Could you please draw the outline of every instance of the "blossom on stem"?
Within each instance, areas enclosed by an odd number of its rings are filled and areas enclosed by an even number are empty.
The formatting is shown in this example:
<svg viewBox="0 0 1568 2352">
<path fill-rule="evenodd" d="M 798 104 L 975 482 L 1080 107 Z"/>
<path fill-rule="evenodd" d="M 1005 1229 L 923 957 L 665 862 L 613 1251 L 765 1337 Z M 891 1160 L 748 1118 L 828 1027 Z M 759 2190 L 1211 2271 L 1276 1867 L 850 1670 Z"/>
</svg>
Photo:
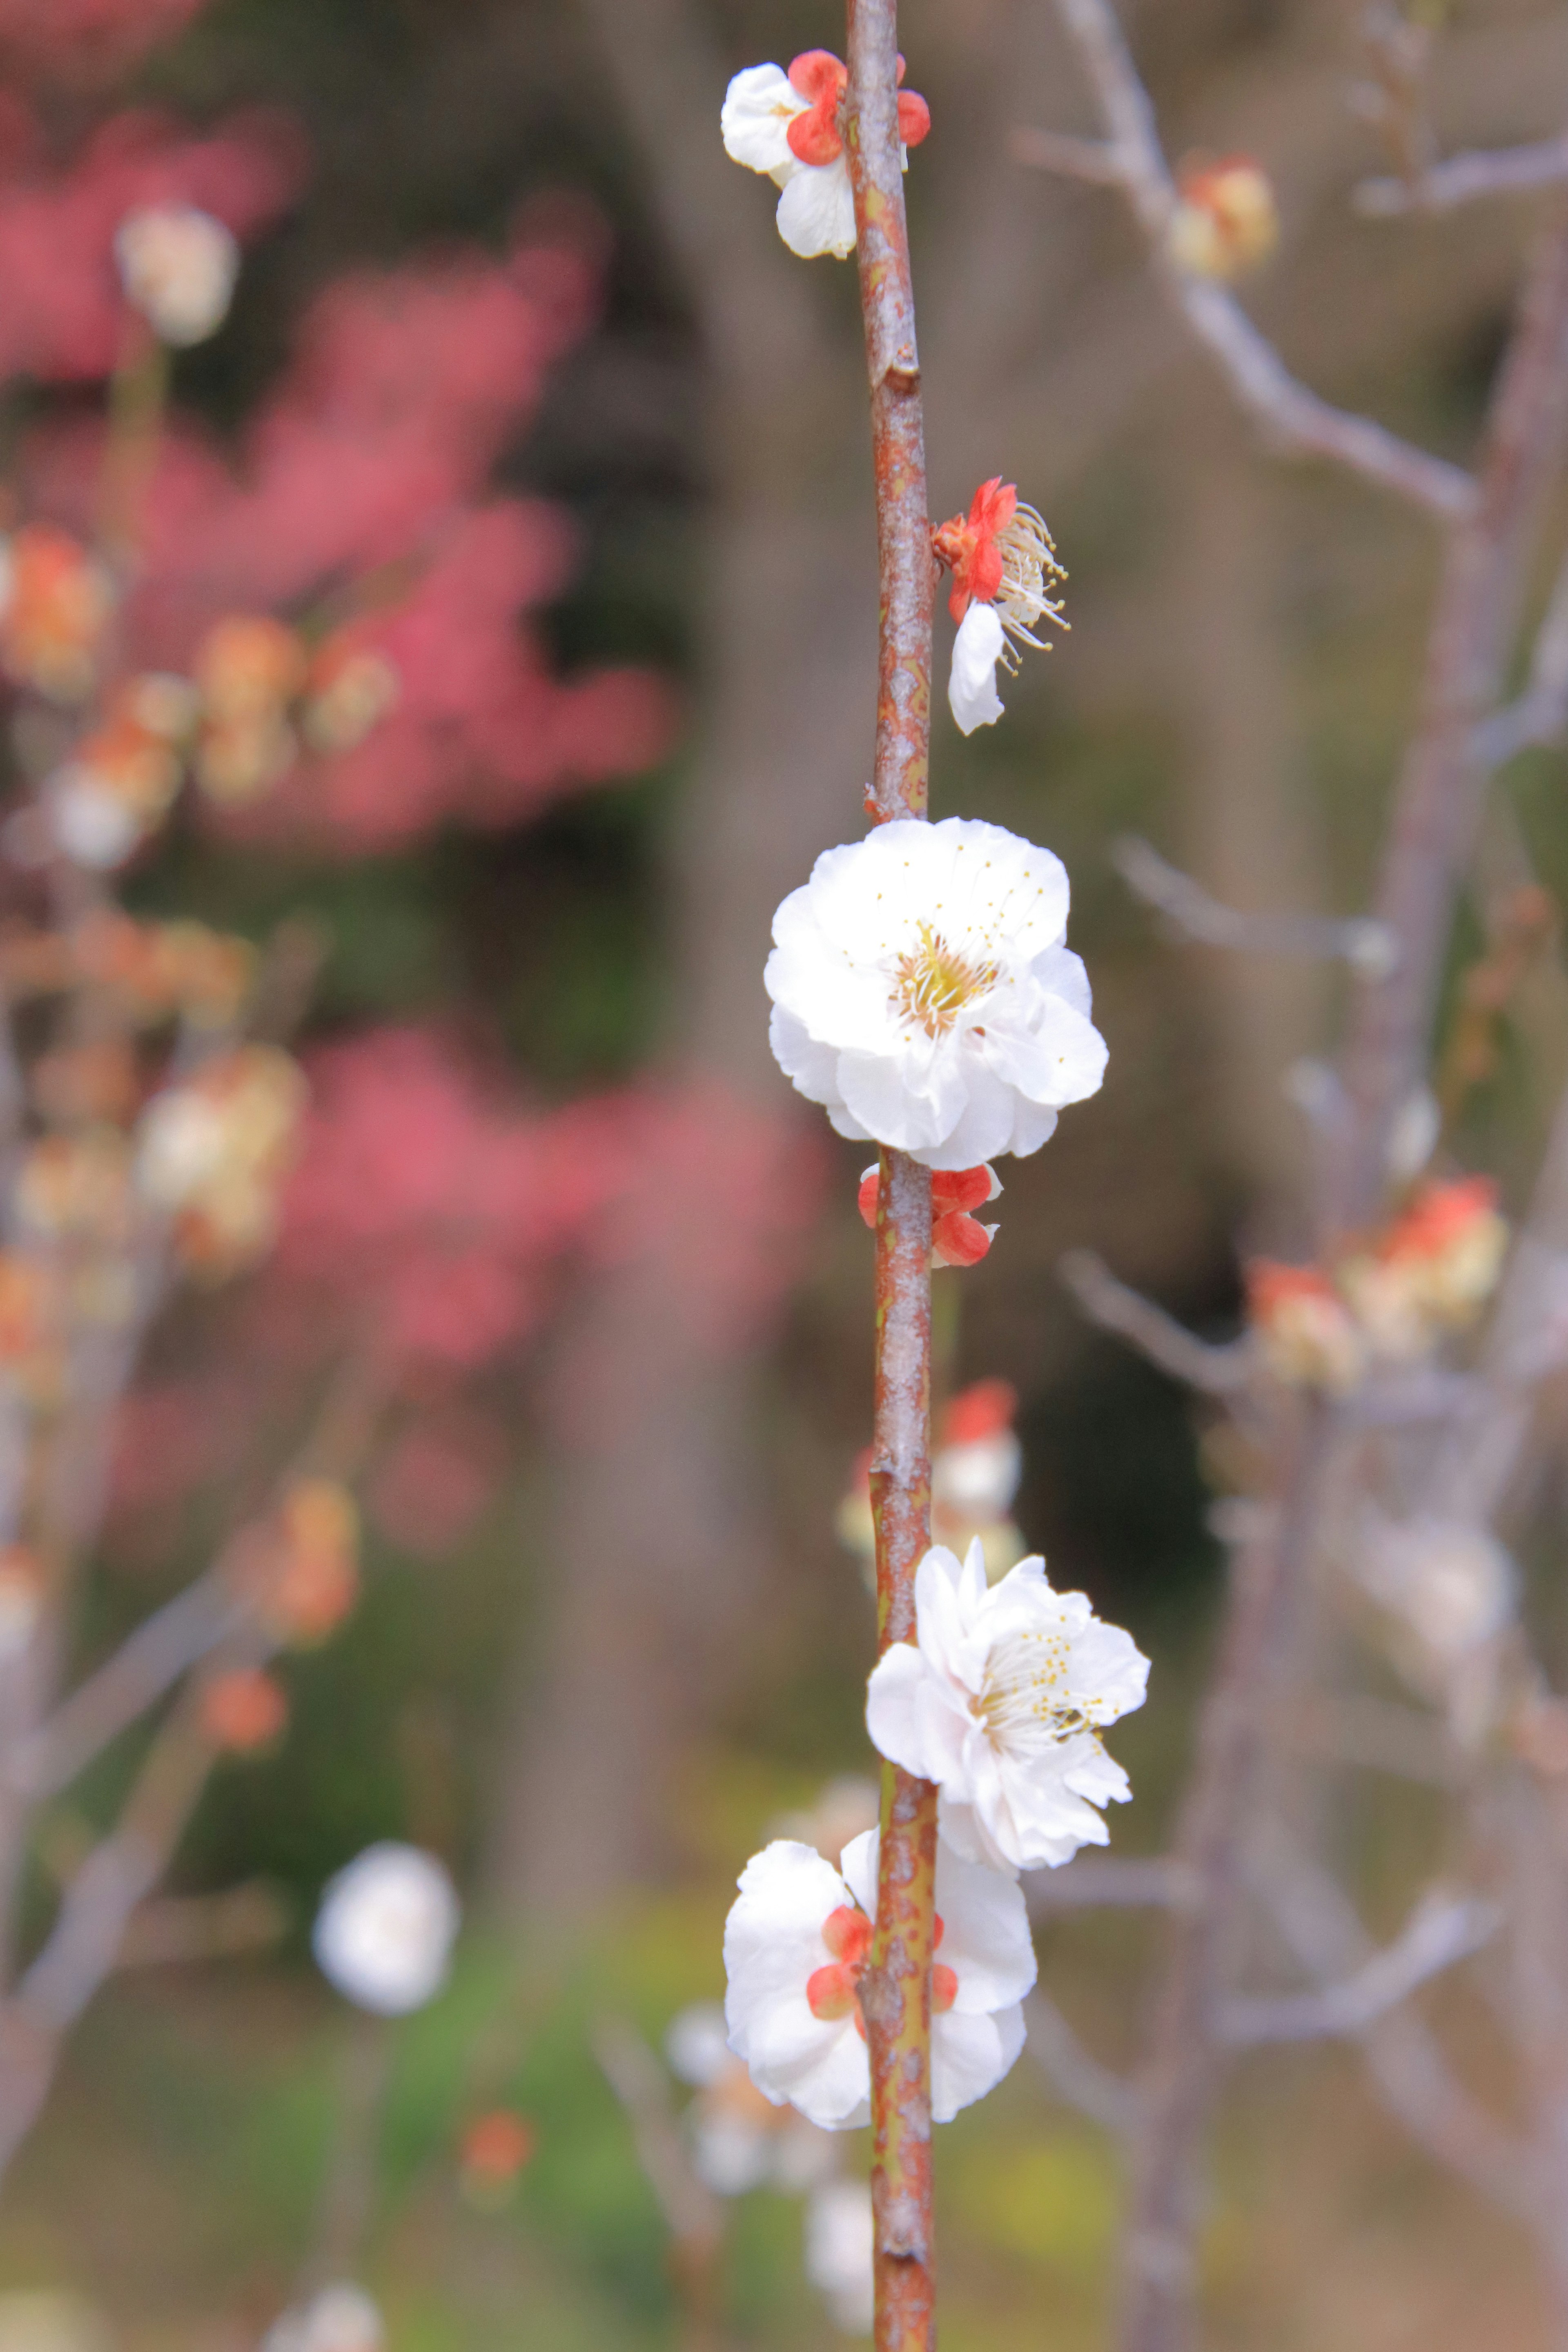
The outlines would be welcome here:
<svg viewBox="0 0 1568 2352">
<path fill-rule="evenodd" d="M 127 301 L 143 316 L 162 342 L 182 349 L 209 339 L 226 316 L 239 268 L 239 246 L 232 231 L 221 221 L 195 205 L 176 203 L 142 206 L 126 216 L 114 235 L 115 256 Z"/>
<path fill-rule="evenodd" d="M 1170 253 L 1179 265 L 1196 275 L 1223 281 L 1240 277 L 1270 257 L 1279 241 L 1279 223 L 1272 185 L 1259 164 L 1249 156 L 1236 154 L 1215 161 L 1191 159 L 1182 166 L 1178 184 L 1178 201 L 1172 216 L 1168 236 Z"/>
<path fill-rule="evenodd" d="M 1426 1182 L 1370 1251 L 1353 1254 L 1340 1268 L 1340 1282 L 1376 1351 L 1396 1360 L 1409 1360 L 1424 1353 L 1443 1332 L 1462 1330 L 1472 1322 L 1496 1286 L 1508 1245 L 1509 1226 L 1497 1209 L 1498 1187 L 1489 1178 Z"/>
<path fill-rule="evenodd" d="M 297 1063 L 280 1048 L 252 1044 L 212 1059 L 187 1080 L 157 1095 L 142 1115 L 137 1140 L 136 1181 L 142 1197 L 173 1218 L 176 1246 L 192 1270 L 217 1279 L 239 1270 L 265 1254 L 276 1232 L 279 1190 L 292 1160 L 305 1101 L 305 1081 Z"/>
<path fill-rule="evenodd" d="M 839 1134 L 902 1150 L 935 1171 L 970 1171 L 1006 1151 L 1027 1156 L 1053 1133 L 1059 1106 L 1092 1096 L 1101 1083 L 1107 1049 L 1091 1022 L 1089 987 L 1081 961 L 1064 948 L 1069 882 L 1058 858 L 995 825 L 953 817 L 936 824 L 898 819 L 818 857 L 810 879 L 778 908 L 763 983 L 774 1003 L 769 1037 L 775 1058 L 801 1093 L 824 1106 Z"/>
<path fill-rule="evenodd" d="M 725 1929 L 726 2014 L 731 2049 L 747 2063 L 754 2085 L 775 2105 L 787 2102 L 827 2131 L 862 2126 L 870 2115 L 869 2063 L 858 1987 L 870 1950 L 876 1906 L 879 1833 L 872 1830 L 845 1847 L 838 1871 L 804 1843 L 777 1840 L 747 1863 Z M 943 2122 L 992 2088 L 1010 2069 L 1024 2043 L 1021 2001 L 1035 1981 L 1036 1964 L 1022 1894 L 1009 1878 L 978 1866 L 939 1840 L 935 1886 L 937 1951 L 931 1979 L 931 2113 Z"/>
<path fill-rule="evenodd" d="M 1098 1731 L 1143 1703 L 1149 1664 L 1124 1631 L 1099 1621 L 1083 1594 L 1055 1592 L 1038 1555 L 1024 1560 L 988 1590 L 982 1548 L 974 1542 L 963 1564 L 942 1546 L 928 1549 L 916 1572 L 917 1642 L 892 1643 L 874 1668 L 868 1683 L 867 1718 L 871 1741 L 886 1759 L 942 1790 L 942 1832 L 957 1850 L 1002 1871 L 1059 1865 L 1083 1844 L 1109 1842 L 1098 1807 L 1131 1795 L 1126 1774 L 1105 1752 Z"/>
<path fill-rule="evenodd" d="M 334 1987 L 355 2005 L 381 2015 L 401 2015 L 425 2005 L 444 1985 L 459 1920 L 458 1898 L 447 1871 L 433 1856 L 405 1843 L 385 1841 L 367 1848 L 328 1884 L 315 1923 L 311 1944 L 319 1965 Z"/>
<path fill-rule="evenodd" d="M 1270 1371 L 1286 1385 L 1317 1388 L 1341 1394 L 1357 1384 L 1365 1364 L 1363 1337 L 1344 1299 L 1329 1276 L 1316 1268 L 1259 1259 L 1246 1268 L 1247 1307 Z"/>
<path fill-rule="evenodd" d="M 792 250 L 805 258 L 828 252 L 842 259 L 854 251 L 857 239 L 853 194 L 839 116 L 847 81 L 847 67 L 832 53 L 814 49 L 795 58 L 786 72 L 773 63 L 745 68 L 730 82 L 720 119 L 725 150 L 734 162 L 772 178 L 782 192 L 777 211 L 778 232 Z M 922 142 L 931 127 L 929 108 L 918 94 L 900 90 L 897 105 L 906 170 L 908 148 Z M 901 83 L 905 66 L 900 57 L 898 72 Z"/>
<path fill-rule="evenodd" d="M 932 550 L 938 561 L 953 573 L 948 608 L 959 625 L 950 671 L 949 703 L 955 721 L 965 735 L 1001 718 L 1003 709 L 994 677 L 998 664 L 1015 673 L 1020 665 L 1016 645 L 1050 649 L 1034 632 L 1043 621 L 1068 627 L 1051 589 L 1066 577 L 1047 528 L 1036 509 L 1019 503 L 1016 488 L 996 477 L 980 486 L 966 516 L 954 516 L 932 532 Z"/>
<path fill-rule="evenodd" d="M 1003 1187 L 993 1168 L 985 1164 L 977 1168 L 935 1174 L 932 1185 L 932 1236 L 930 1259 L 931 1268 L 970 1266 L 986 1255 L 999 1227 L 980 1224 L 970 1212 L 1000 1196 Z M 879 1200 L 879 1163 L 874 1163 L 861 1173 L 857 1202 L 864 1223 L 875 1231 Z"/>
</svg>

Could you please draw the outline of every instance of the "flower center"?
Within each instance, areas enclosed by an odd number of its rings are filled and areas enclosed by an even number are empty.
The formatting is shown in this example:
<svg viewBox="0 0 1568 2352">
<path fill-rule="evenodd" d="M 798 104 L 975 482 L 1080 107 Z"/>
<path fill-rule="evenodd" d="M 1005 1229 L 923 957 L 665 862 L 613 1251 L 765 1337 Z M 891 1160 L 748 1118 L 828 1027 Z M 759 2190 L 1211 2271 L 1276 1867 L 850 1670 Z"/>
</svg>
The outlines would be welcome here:
<svg viewBox="0 0 1568 2352">
<path fill-rule="evenodd" d="M 1071 1696 L 1067 1686 L 1070 1652 L 1068 1637 L 1060 1633 L 1018 1633 L 997 1643 L 989 1655 L 981 1692 L 971 1703 L 972 1712 L 984 1726 L 993 1748 L 1035 1755 L 1076 1735 L 1094 1730 L 1097 1717 L 1095 1702 Z"/>
<path fill-rule="evenodd" d="M 1024 641 L 1037 646 L 1039 642 L 1031 633 L 1042 620 L 1066 627 L 1061 610 L 1047 587 L 1067 578 L 1042 516 L 1030 506 L 1020 504 L 1008 522 L 995 535 L 995 546 L 1002 559 L 1002 573 L 994 602 L 1005 628 Z"/>
<path fill-rule="evenodd" d="M 919 947 L 896 958 L 891 1001 L 906 1022 L 922 1029 L 933 1041 L 948 1033 L 965 1006 L 994 986 L 999 966 L 960 954 L 928 921 L 918 924 Z"/>
</svg>

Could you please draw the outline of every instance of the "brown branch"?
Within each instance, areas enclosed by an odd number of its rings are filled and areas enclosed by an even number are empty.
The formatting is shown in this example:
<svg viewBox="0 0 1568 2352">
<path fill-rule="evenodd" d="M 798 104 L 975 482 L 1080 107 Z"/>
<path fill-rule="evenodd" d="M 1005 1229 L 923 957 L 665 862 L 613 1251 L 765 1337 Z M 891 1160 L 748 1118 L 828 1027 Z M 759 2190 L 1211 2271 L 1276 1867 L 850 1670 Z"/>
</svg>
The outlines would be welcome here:
<svg viewBox="0 0 1568 2352">
<path fill-rule="evenodd" d="M 1262 914 L 1243 912 L 1216 901 L 1192 878 L 1171 865 L 1139 836 L 1122 835 L 1111 845 L 1111 862 L 1133 894 L 1163 915 L 1176 934 L 1199 943 L 1237 951 L 1320 960 L 1342 960 L 1360 971 L 1374 975 L 1388 969 L 1394 959 L 1393 940 L 1381 926 L 1365 919 L 1342 919 L 1309 914 Z"/>
<path fill-rule="evenodd" d="M 1171 249 L 1171 228 L 1178 199 L 1152 108 L 1109 0 L 1058 0 L 1058 13 L 1079 54 L 1104 116 L 1119 179 L 1150 244 L 1161 286 L 1217 364 L 1237 402 L 1252 415 L 1269 441 L 1283 452 L 1330 458 L 1447 520 L 1462 519 L 1474 504 L 1475 485 L 1465 472 L 1410 445 L 1367 418 L 1337 408 L 1299 383 L 1230 294 L 1179 265 Z"/>
<path fill-rule="evenodd" d="M 1488 770 L 1495 770 L 1523 750 L 1557 744 L 1568 731 L 1568 563 L 1561 568 L 1534 642 L 1525 689 L 1514 702 L 1493 713 L 1478 727 L 1471 745 L 1475 760 Z"/>
<path fill-rule="evenodd" d="M 1118 2137 L 1124 2138 L 1136 2128 L 1138 2111 L 1136 2089 L 1086 2050 L 1064 2015 L 1047 1995 L 1037 1990 L 1027 2003 L 1026 2017 L 1030 2054 L 1064 2102 Z"/>
<path fill-rule="evenodd" d="M 845 135 L 855 196 L 859 283 L 869 382 L 880 593 L 878 719 L 871 803 L 877 821 L 927 814 L 933 573 L 925 474 L 922 408 L 897 110 L 897 0 L 848 0 Z M 930 2037 L 936 1833 L 935 1788 L 890 1766 L 884 1769 L 877 1923 L 861 1988 L 872 2084 L 877 2352 L 927 2352 L 935 2336 L 935 2277 L 931 2157 Z M 876 1248 L 877 1346 L 871 1486 L 876 1534 L 879 1647 L 914 1633 L 913 1572 L 930 1540 L 931 1173 L 901 1152 L 883 1149 Z"/>
<path fill-rule="evenodd" d="M 1058 1274 L 1088 1319 L 1100 1328 L 1123 1338 L 1146 1359 L 1176 1381 L 1207 1394 L 1234 1394 L 1247 1384 L 1252 1351 L 1242 1342 L 1221 1348 L 1201 1340 L 1143 1296 L 1118 1280 L 1093 1252 L 1081 1249 L 1067 1253 L 1058 1263 Z"/>
<path fill-rule="evenodd" d="M 1383 217 L 1412 213 L 1443 213 L 1473 200 L 1494 195 L 1532 193 L 1568 182 L 1568 135 L 1504 150 L 1463 152 L 1435 164 L 1414 180 L 1376 178 L 1362 183 L 1353 194 L 1357 210 L 1369 216 Z"/>
</svg>

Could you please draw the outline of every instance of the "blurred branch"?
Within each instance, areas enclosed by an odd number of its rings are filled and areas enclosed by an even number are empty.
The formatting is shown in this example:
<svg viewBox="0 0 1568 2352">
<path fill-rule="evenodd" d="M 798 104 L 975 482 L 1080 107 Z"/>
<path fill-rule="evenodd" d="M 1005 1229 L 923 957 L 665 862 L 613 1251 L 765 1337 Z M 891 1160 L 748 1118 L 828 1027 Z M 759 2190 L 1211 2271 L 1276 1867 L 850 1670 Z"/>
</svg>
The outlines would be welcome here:
<svg viewBox="0 0 1568 2352">
<path fill-rule="evenodd" d="M 1101 1906 L 1131 1908 L 1179 1906 L 1192 1899 L 1188 1877 L 1178 1862 L 1163 1857 L 1128 1860 L 1081 1854 L 1059 1869 L 1034 1871 L 1026 1875 L 1025 1890 L 1032 1917 L 1039 1919 L 1063 1910 Z"/>
<path fill-rule="evenodd" d="M 1085 66 L 1110 132 L 1109 158 L 1149 241 L 1162 285 L 1229 383 L 1233 394 L 1277 446 L 1287 452 L 1329 457 L 1450 522 L 1470 512 L 1477 488 L 1468 473 L 1408 444 L 1366 418 L 1336 408 L 1299 383 L 1230 294 L 1177 264 L 1171 250 L 1171 230 L 1178 198 L 1160 139 L 1155 116 L 1109 0 L 1058 0 L 1058 11 Z M 1023 159 L 1058 169 L 1060 163 L 1040 149 Z"/>
<path fill-rule="evenodd" d="M 1339 1982 L 1308 1993 L 1278 1997 L 1232 1997 L 1221 2015 L 1223 2037 L 1237 2049 L 1315 2039 L 1360 2036 L 1409 1997 L 1418 1987 L 1480 1948 L 1496 1931 L 1501 1916 L 1496 1906 L 1433 1888 L 1423 1897 L 1400 1937 Z"/>
<path fill-rule="evenodd" d="M 1496 770 L 1523 749 L 1557 744 L 1568 731 L 1568 563 L 1561 569 L 1534 641 L 1525 690 L 1516 700 L 1481 721 L 1474 736 L 1475 757 L 1489 770 Z"/>
<path fill-rule="evenodd" d="M 1366 919 L 1342 919 L 1309 915 L 1245 913 L 1221 904 L 1137 835 L 1121 835 L 1112 844 L 1110 856 L 1117 871 L 1137 897 L 1163 915 L 1178 935 L 1206 945 L 1255 953 L 1344 961 L 1363 972 L 1375 974 L 1388 970 L 1395 950 L 1385 926 Z"/>
<path fill-rule="evenodd" d="M 1092 1251 L 1074 1250 L 1058 1260 L 1058 1274 L 1089 1321 L 1127 1339 L 1147 1359 L 1177 1381 L 1212 1395 L 1236 1393 L 1248 1379 L 1249 1352 L 1243 1342 L 1216 1346 L 1201 1340 L 1142 1295 L 1120 1282 Z"/>
<path fill-rule="evenodd" d="M 1568 181 L 1568 135 L 1501 151 L 1464 152 L 1431 166 L 1413 181 L 1395 178 L 1374 178 L 1360 184 L 1352 199 L 1358 211 L 1369 216 L 1384 217 L 1413 213 L 1442 213 L 1480 197 L 1535 192 Z"/>
<path fill-rule="evenodd" d="M 1017 125 L 1009 132 L 1008 149 L 1016 161 L 1031 168 L 1101 185 L 1121 186 L 1126 177 L 1118 152 L 1110 143 L 1053 132 L 1031 126 Z"/>
<path fill-rule="evenodd" d="M 631 2126 L 637 2155 L 678 2247 L 698 2251 L 710 2260 L 716 2254 L 723 2231 L 722 2202 L 695 2174 L 673 2107 L 668 2077 L 658 2060 L 630 2024 L 616 2016 L 603 2016 L 592 2026 L 590 2037 L 594 2055 Z"/>
<path fill-rule="evenodd" d="M 1037 1990 L 1026 2005 L 1028 2050 L 1058 2094 L 1069 2105 L 1116 2136 L 1125 2137 L 1135 2129 L 1138 2118 L 1137 2096 L 1131 2084 L 1105 2066 L 1084 2048 L 1064 2016 L 1046 1994 Z"/>
<path fill-rule="evenodd" d="M 276 1888 L 261 1881 L 252 1881 L 211 1895 L 160 1898 L 143 1904 L 129 1919 L 119 1954 L 119 1967 L 191 1962 L 252 1952 L 277 1946 L 289 1927 L 289 1908 Z"/>
</svg>

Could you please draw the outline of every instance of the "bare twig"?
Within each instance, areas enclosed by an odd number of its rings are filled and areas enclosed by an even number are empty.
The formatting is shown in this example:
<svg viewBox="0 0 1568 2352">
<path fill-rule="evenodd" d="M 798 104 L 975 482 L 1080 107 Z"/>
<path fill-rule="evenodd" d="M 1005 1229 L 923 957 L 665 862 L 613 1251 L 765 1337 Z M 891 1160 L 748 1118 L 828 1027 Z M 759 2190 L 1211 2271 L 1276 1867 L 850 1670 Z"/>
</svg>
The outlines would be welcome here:
<svg viewBox="0 0 1568 2352">
<path fill-rule="evenodd" d="M 1101 1329 L 1118 1334 L 1173 1379 L 1208 1394 L 1231 1394 L 1247 1385 L 1251 1353 L 1241 1342 L 1219 1347 L 1200 1339 L 1140 1293 L 1121 1283 L 1092 1251 L 1074 1250 L 1058 1260 L 1058 1273 L 1089 1319 Z"/>
<path fill-rule="evenodd" d="M 1568 565 L 1566 562 L 1560 571 L 1535 639 L 1526 687 L 1520 698 L 1482 721 L 1474 733 L 1473 749 L 1477 761 L 1489 770 L 1496 770 L 1523 749 L 1557 744 L 1568 731 Z"/>
<path fill-rule="evenodd" d="M 1106 142 L 1088 140 L 1029 126 L 1016 126 L 1009 135 L 1009 149 L 1015 159 L 1025 165 L 1060 176 L 1077 178 L 1095 184 L 1119 186 L 1124 183 L 1124 171 L 1116 149 Z"/>
<path fill-rule="evenodd" d="M 1497 1906 L 1434 1888 L 1424 1897 L 1398 1937 L 1340 1981 L 1309 1993 L 1278 1997 L 1233 1997 L 1222 2012 L 1221 2030 L 1225 2039 L 1238 2049 L 1314 2039 L 1360 2037 L 1425 1983 L 1479 1949 L 1494 1934 L 1501 1919 Z"/>
<path fill-rule="evenodd" d="M 1122 835 L 1111 845 L 1111 861 L 1134 895 L 1163 914 L 1179 936 L 1210 946 L 1246 952 L 1318 960 L 1341 960 L 1373 977 L 1390 969 L 1394 954 L 1394 941 L 1384 926 L 1363 918 L 1342 919 L 1303 914 L 1248 914 L 1223 905 L 1137 836 Z"/>
<path fill-rule="evenodd" d="M 1110 0 L 1058 0 L 1058 12 L 1083 60 L 1104 116 L 1122 185 L 1148 237 L 1163 286 L 1230 384 L 1233 393 L 1275 446 L 1288 453 L 1327 457 L 1451 522 L 1468 513 L 1474 502 L 1476 486 L 1464 471 L 1415 447 L 1364 417 L 1335 408 L 1293 378 L 1273 348 L 1227 292 L 1179 265 L 1171 250 L 1171 228 L 1178 197 L 1161 142 L 1152 105 L 1137 74 Z"/>
<path fill-rule="evenodd" d="M 1095 1907 L 1136 1908 L 1178 1907 L 1192 1901 L 1191 1881 L 1180 1864 L 1168 1856 L 1129 1860 L 1081 1854 L 1059 1869 L 1030 1872 L 1024 1882 L 1031 1916 L 1043 1919 L 1065 1910 Z"/>
<path fill-rule="evenodd" d="M 1355 207 L 1366 215 L 1383 217 L 1409 213 L 1442 213 L 1479 198 L 1502 194 L 1532 193 L 1568 182 L 1568 135 L 1500 151 L 1462 152 L 1433 165 L 1413 181 L 1378 177 L 1360 184 L 1354 194 Z"/>
<path fill-rule="evenodd" d="M 1087 2051 L 1062 2013 L 1045 1993 L 1037 1990 L 1026 2004 L 1026 2018 L 1030 2053 L 1060 2096 L 1077 2110 L 1119 2137 L 1126 2137 L 1136 2126 L 1138 2113 L 1135 2087 L 1107 2067 Z"/>
<path fill-rule="evenodd" d="M 591 2039 L 595 2059 L 628 2119 L 640 2166 L 669 2229 L 674 2278 L 685 2309 L 685 2352 L 704 2352 L 716 2342 L 715 2306 L 724 2223 L 722 2202 L 698 2177 L 692 2166 L 671 2102 L 668 2080 L 656 2057 L 628 2021 L 606 2015 L 593 2024 Z"/>
</svg>

